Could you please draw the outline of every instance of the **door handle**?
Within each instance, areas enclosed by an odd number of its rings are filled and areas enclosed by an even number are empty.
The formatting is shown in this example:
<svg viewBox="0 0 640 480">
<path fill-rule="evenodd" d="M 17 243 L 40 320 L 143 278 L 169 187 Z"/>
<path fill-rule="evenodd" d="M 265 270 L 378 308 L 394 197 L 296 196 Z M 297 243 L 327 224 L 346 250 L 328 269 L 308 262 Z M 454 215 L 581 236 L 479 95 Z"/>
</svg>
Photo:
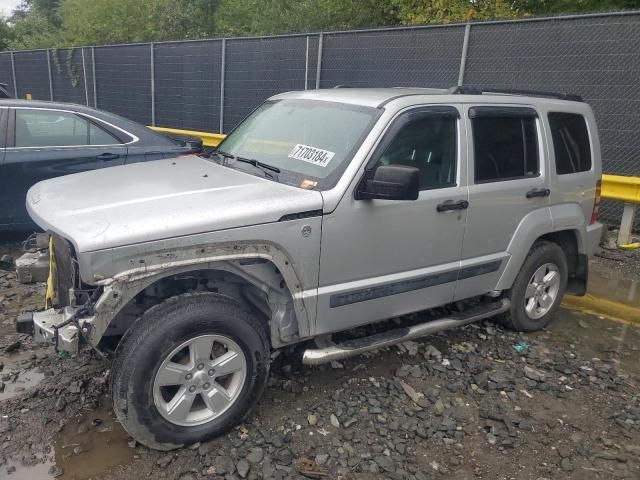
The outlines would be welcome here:
<svg viewBox="0 0 640 480">
<path fill-rule="evenodd" d="M 526 193 L 526 198 L 547 197 L 549 196 L 551 192 L 550 189 L 546 188 L 533 188 Z"/>
<path fill-rule="evenodd" d="M 468 208 L 469 204 L 468 200 L 453 201 L 455 200 L 448 200 L 444 202 L 437 205 L 437 211 L 442 212 L 460 210 L 464 210 Z"/>
<path fill-rule="evenodd" d="M 99 155 L 98 154 L 97 159 L 100 160 L 107 161 L 116 159 L 120 157 L 120 155 L 113 153 L 103 153 Z"/>
</svg>

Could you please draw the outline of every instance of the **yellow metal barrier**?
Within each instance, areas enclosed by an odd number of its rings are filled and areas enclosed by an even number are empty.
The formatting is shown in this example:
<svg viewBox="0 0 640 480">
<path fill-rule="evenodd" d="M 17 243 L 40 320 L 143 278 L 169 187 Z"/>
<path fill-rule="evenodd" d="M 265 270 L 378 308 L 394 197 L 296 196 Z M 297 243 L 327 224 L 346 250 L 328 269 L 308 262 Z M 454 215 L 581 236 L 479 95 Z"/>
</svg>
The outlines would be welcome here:
<svg viewBox="0 0 640 480">
<path fill-rule="evenodd" d="M 201 138 L 205 147 L 215 147 L 225 138 L 224 134 L 211 133 L 211 132 L 185 130 L 161 127 L 149 126 L 150 129 L 163 133 L 176 134 L 180 135 L 184 135 Z"/>
<path fill-rule="evenodd" d="M 603 174 L 602 179 L 602 198 L 633 203 L 640 203 L 640 177 L 632 177 L 616 175 Z"/>
<path fill-rule="evenodd" d="M 623 213 L 618 236 L 618 245 L 622 247 L 632 248 L 635 244 L 631 244 L 632 238 L 632 232 L 635 214 L 640 202 L 640 177 L 636 177 L 605 174 L 602 177 L 602 198 L 625 202 Z"/>
</svg>

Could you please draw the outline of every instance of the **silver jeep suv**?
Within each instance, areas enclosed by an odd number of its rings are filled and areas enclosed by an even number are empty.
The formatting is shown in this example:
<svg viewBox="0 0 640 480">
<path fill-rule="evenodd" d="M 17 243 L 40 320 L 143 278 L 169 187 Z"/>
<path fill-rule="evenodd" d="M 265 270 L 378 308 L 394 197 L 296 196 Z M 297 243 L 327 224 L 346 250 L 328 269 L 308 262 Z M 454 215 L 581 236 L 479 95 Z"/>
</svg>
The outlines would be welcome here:
<svg viewBox="0 0 640 480">
<path fill-rule="evenodd" d="M 549 323 L 565 293 L 585 294 L 589 256 L 597 246 L 602 228 L 597 221 L 601 167 L 598 133 L 591 108 L 575 96 L 535 92 L 486 92 L 456 87 L 449 89 L 340 89 L 292 92 L 271 97 L 230 133 L 209 158 L 190 156 L 81 173 L 39 183 L 29 190 L 27 201 L 31 218 L 51 235 L 51 273 L 46 297 L 51 309 L 19 318 L 18 328 L 72 352 L 85 342 L 114 356 L 110 379 L 114 409 L 123 426 L 135 439 L 152 448 L 171 449 L 216 436 L 240 422 L 257 401 L 267 381 L 271 350 L 306 341 L 303 362 L 316 365 L 494 316 L 516 331 L 536 331 Z M 373 323 L 367 336 L 333 334 Z M 430 309 L 402 324 L 383 321 Z"/>
</svg>

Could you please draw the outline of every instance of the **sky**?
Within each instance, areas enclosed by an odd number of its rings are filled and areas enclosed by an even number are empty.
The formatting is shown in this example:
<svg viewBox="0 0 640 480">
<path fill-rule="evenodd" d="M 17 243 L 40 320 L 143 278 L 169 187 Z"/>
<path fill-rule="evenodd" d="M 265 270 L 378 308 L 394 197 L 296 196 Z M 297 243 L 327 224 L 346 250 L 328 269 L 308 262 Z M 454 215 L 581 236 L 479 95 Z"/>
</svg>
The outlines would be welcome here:
<svg viewBox="0 0 640 480">
<path fill-rule="evenodd" d="M 0 0 L 0 15 L 4 16 L 8 16 L 21 2 L 21 0 Z"/>
</svg>

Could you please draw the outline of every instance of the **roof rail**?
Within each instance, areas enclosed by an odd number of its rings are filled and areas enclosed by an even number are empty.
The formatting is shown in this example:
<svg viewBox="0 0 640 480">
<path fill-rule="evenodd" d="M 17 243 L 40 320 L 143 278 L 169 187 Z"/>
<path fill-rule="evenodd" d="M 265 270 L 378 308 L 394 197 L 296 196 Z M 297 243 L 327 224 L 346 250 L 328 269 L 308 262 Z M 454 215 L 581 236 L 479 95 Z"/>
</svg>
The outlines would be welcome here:
<svg viewBox="0 0 640 480">
<path fill-rule="evenodd" d="M 455 86 L 448 89 L 446 93 L 451 94 L 474 95 L 491 94 L 520 95 L 528 96 L 554 98 L 564 100 L 580 102 L 584 102 L 584 99 L 580 95 L 568 93 L 561 93 L 544 91 L 521 89 L 504 89 L 500 88 L 494 89 L 486 89 L 464 86 Z"/>
</svg>

